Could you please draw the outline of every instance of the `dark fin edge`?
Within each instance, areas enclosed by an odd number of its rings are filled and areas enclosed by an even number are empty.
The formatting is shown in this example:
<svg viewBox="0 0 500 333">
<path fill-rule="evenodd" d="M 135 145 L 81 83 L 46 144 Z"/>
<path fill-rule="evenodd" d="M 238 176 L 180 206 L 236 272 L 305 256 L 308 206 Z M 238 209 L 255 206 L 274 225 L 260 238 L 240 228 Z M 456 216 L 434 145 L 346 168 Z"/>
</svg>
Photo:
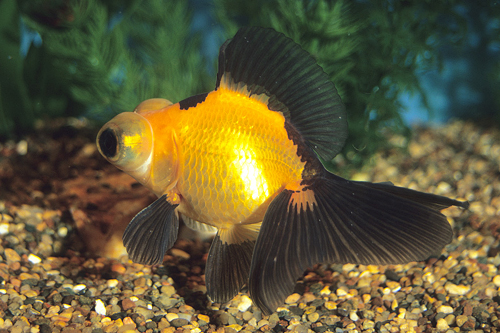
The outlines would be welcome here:
<svg viewBox="0 0 500 333">
<path fill-rule="evenodd" d="M 313 57 L 292 40 L 282 34 L 271 29 L 255 27 L 247 27 L 239 30 L 233 39 L 229 40 L 221 46 L 219 56 L 219 68 L 217 76 L 217 89 L 225 75 L 229 75 L 235 85 L 244 82 L 251 96 L 263 94 L 269 95 L 268 106 L 270 110 L 281 112 L 305 139 L 307 146 L 312 149 L 325 161 L 329 161 L 338 154 L 343 147 L 348 134 L 346 112 L 333 83 L 316 62 Z"/>
<path fill-rule="evenodd" d="M 247 282 L 254 245 L 255 241 L 247 241 L 240 243 L 229 244 L 222 241 L 218 233 L 212 242 L 207 259 L 205 274 L 207 293 L 211 301 L 218 303 L 225 303 L 231 300 L 241 289 Z"/>
<path fill-rule="evenodd" d="M 249 284 L 249 292 L 255 304 L 268 314 L 275 310 L 293 290 L 297 278 L 301 276 L 305 269 L 317 263 L 397 264 L 426 259 L 451 241 L 453 232 L 445 216 L 435 209 L 385 191 L 342 179 L 328 179 L 322 178 L 311 181 L 305 191 L 297 193 L 286 189 L 276 197 L 267 210 L 255 247 L 251 265 Z"/>
<path fill-rule="evenodd" d="M 436 210 L 441 210 L 447 208 L 451 206 L 457 206 L 466 209 L 470 206 L 468 201 L 461 201 L 438 195 L 429 193 L 419 192 L 419 191 L 397 186 L 396 186 L 390 182 L 375 183 L 365 182 L 353 182 L 358 184 L 387 192 L 407 199 L 412 201 L 417 202 L 430 208 Z"/>
<path fill-rule="evenodd" d="M 179 226 L 179 220 L 175 208 L 179 205 L 172 205 L 167 200 L 167 195 L 163 195 L 135 216 L 128 225 L 122 237 L 124 245 L 131 260 L 137 263 L 148 265 L 152 265 L 161 264 L 166 251 L 173 246 L 177 238 Z"/>
<path fill-rule="evenodd" d="M 194 107 L 198 104 L 204 102 L 208 94 L 209 93 L 204 93 L 189 97 L 179 102 L 179 108 L 182 110 L 186 110 L 192 107 Z"/>
</svg>

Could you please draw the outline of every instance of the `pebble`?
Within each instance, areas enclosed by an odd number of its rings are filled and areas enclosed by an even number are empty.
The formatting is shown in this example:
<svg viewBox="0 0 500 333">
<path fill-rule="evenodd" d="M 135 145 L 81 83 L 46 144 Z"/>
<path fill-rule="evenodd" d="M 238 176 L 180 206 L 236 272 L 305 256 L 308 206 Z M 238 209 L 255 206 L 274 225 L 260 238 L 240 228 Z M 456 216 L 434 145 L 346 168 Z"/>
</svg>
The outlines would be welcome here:
<svg viewBox="0 0 500 333">
<path fill-rule="evenodd" d="M 33 254 L 29 254 L 28 259 L 29 262 L 33 264 L 37 264 L 41 263 L 42 259 L 40 257 Z"/>
<path fill-rule="evenodd" d="M 449 294 L 456 295 L 460 295 L 462 296 L 468 293 L 469 292 L 471 287 L 468 285 L 456 285 L 452 283 L 448 283 L 445 285 L 445 289 Z"/>
<path fill-rule="evenodd" d="M 246 295 L 242 295 L 240 299 L 240 303 L 238 305 L 238 309 L 240 312 L 244 312 L 248 310 L 251 307 L 252 303 L 251 299 L 247 296 Z"/>
<path fill-rule="evenodd" d="M 14 250 L 10 248 L 6 248 L 4 251 L 5 256 L 6 258 L 7 264 L 17 262 L 19 262 L 21 259 L 20 255 Z"/>
<path fill-rule="evenodd" d="M 297 293 L 295 293 L 288 296 L 285 301 L 286 304 L 293 304 L 298 302 L 301 296 Z"/>
<path fill-rule="evenodd" d="M 442 257 L 401 265 L 316 265 L 300 278 L 295 290 L 271 316 L 264 315 L 252 302 L 246 293 L 240 294 L 227 304 L 212 304 L 207 300 L 204 271 L 209 242 L 178 240 L 173 249 L 168 252 L 163 265 L 151 267 L 132 263 L 127 258 L 110 260 L 96 256 L 88 257 L 63 247 L 74 233 L 71 218 L 56 209 L 45 210 L 38 207 L 0 202 L 0 330 L 15 332 L 109 333 L 148 332 L 215 332 L 294 331 L 308 333 L 343 332 L 423 332 L 494 331 L 500 328 L 497 307 L 500 284 L 500 245 L 496 217 L 500 215 L 499 182 L 495 177 L 500 159 L 500 131 L 493 129 L 486 131 L 469 123 L 453 122 L 443 130 L 420 129 L 410 143 L 415 158 L 389 150 L 374 157 L 375 164 L 359 170 L 359 178 L 377 182 L 389 179 L 398 185 L 470 200 L 472 204 L 468 211 L 453 207 L 443 211 L 454 228 L 456 238 L 444 249 Z M 95 217 L 81 207 L 77 207 L 88 220 Z M 44 192 L 35 194 L 44 200 Z"/>
<path fill-rule="evenodd" d="M 496 275 L 496 277 L 495 275 L 492 281 L 494 283 L 496 287 L 500 287 L 500 275 Z"/>
<path fill-rule="evenodd" d="M 106 315 L 106 309 L 105 305 L 103 301 L 99 299 L 98 298 L 95 302 L 95 310 L 97 314 L 104 316 Z"/>
<path fill-rule="evenodd" d="M 437 310 L 438 313 L 447 313 L 445 314 L 453 313 L 454 311 L 452 307 L 450 306 L 442 305 L 438 307 Z"/>
</svg>

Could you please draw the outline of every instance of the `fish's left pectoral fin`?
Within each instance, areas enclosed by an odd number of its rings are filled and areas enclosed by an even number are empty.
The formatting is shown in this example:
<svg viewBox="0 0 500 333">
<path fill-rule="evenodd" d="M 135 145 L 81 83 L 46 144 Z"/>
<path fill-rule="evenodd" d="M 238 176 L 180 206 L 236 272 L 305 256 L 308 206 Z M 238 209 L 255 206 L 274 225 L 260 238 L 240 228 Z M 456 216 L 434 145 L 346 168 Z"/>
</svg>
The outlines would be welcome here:
<svg viewBox="0 0 500 333">
<path fill-rule="evenodd" d="M 254 250 L 249 277 L 249 291 L 252 299 L 266 314 L 275 310 L 293 290 L 297 278 L 303 274 L 304 270 L 318 263 L 391 264 L 397 264 L 426 259 L 451 241 L 452 230 L 444 215 L 428 206 L 382 190 L 335 177 L 317 179 L 308 183 L 299 190 L 284 189 L 271 203 L 266 212 Z"/>
<path fill-rule="evenodd" d="M 161 264 L 166 251 L 173 246 L 177 238 L 179 226 L 179 222 L 177 213 L 175 209 L 178 205 L 173 205 L 167 201 L 167 195 L 163 195 L 150 205 L 137 214 L 128 225 L 122 237 L 124 245 L 131 260 L 137 263 L 149 265 Z"/>
</svg>

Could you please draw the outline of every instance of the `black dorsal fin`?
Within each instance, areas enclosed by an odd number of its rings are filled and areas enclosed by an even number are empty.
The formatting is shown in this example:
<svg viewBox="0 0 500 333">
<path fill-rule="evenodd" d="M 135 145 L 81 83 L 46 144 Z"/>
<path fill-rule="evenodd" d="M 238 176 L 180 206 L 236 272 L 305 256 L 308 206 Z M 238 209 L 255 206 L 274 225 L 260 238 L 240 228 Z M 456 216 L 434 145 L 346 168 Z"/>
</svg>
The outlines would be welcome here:
<svg viewBox="0 0 500 333">
<path fill-rule="evenodd" d="M 202 93 L 185 99 L 179 102 L 180 109 L 182 110 L 186 110 L 192 107 L 194 107 L 198 104 L 203 102 L 206 98 L 208 94 L 209 93 Z"/>
<path fill-rule="evenodd" d="M 307 145 L 311 148 L 325 161 L 330 161 L 342 148 L 347 137 L 347 122 L 345 109 L 335 88 L 327 75 L 311 56 L 293 41 L 284 35 L 271 29 L 255 27 L 241 28 L 234 37 L 222 45 L 219 55 L 219 68 L 217 78 L 217 89 L 221 86 L 227 86 L 231 89 L 238 89 L 251 97 L 268 96 L 265 100 L 270 110 L 281 112 L 289 123 L 291 123 L 304 138 Z"/>
</svg>

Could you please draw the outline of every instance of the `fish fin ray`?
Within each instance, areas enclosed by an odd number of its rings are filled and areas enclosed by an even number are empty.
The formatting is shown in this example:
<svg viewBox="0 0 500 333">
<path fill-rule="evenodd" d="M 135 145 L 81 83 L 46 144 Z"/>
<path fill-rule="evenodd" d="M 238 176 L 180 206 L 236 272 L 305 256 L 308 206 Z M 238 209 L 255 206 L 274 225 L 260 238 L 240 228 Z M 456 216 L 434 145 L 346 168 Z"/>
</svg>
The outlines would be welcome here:
<svg viewBox="0 0 500 333">
<path fill-rule="evenodd" d="M 219 56 L 219 68 L 217 79 L 216 89 L 222 86 L 237 90 L 249 96 L 266 102 L 270 110 L 282 113 L 304 138 L 306 144 L 318 154 L 324 161 L 330 161 L 342 148 L 347 137 L 347 119 L 345 109 L 336 90 L 334 85 L 313 58 L 297 44 L 282 34 L 271 29 L 255 27 L 241 28 L 233 39 L 229 40 L 221 46 Z M 263 100 L 262 95 L 268 96 Z"/>
<path fill-rule="evenodd" d="M 256 305 L 268 313 L 276 309 L 293 290 L 297 278 L 303 274 L 304 270 L 318 263 L 391 264 L 397 264 L 425 259 L 443 248 L 452 238 L 452 230 L 445 216 L 437 210 L 405 197 L 401 197 L 385 191 L 345 180 L 335 176 L 335 178 L 318 178 L 308 181 L 302 189 L 298 191 L 285 188 L 270 205 L 265 215 L 255 247 L 250 270 L 249 283 L 249 292 Z"/>
<path fill-rule="evenodd" d="M 195 231 L 204 232 L 208 232 L 213 233 L 217 232 L 217 228 L 213 226 L 194 220 L 187 216 L 183 214 L 181 214 L 182 220 L 186 226 Z"/>
<path fill-rule="evenodd" d="M 212 242 L 207 259 L 205 274 L 207 293 L 212 302 L 225 303 L 231 300 L 242 288 L 247 282 L 254 245 L 257 237 L 255 227 L 247 228 L 247 225 L 238 225 L 230 229 L 241 229 L 230 233 L 221 228 Z"/>
<path fill-rule="evenodd" d="M 167 200 L 167 195 L 163 195 L 135 216 L 128 225 L 122 237 L 124 245 L 130 258 L 135 262 L 148 265 L 160 264 L 162 263 L 165 252 L 173 246 L 177 238 L 179 223 L 177 214 L 174 209 L 179 205 L 172 205 Z"/>
<path fill-rule="evenodd" d="M 402 187 L 396 186 L 390 182 L 373 183 L 367 182 L 354 182 L 356 183 L 365 186 L 391 193 L 397 196 L 406 198 L 412 201 L 418 202 L 423 205 L 427 206 L 430 208 L 439 210 L 447 208 L 451 206 L 457 206 L 462 208 L 467 209 L 469 205 L 469 201 L 461 201 L 438 195 L 429 193 L 422 192 Z"/>
</svg>

